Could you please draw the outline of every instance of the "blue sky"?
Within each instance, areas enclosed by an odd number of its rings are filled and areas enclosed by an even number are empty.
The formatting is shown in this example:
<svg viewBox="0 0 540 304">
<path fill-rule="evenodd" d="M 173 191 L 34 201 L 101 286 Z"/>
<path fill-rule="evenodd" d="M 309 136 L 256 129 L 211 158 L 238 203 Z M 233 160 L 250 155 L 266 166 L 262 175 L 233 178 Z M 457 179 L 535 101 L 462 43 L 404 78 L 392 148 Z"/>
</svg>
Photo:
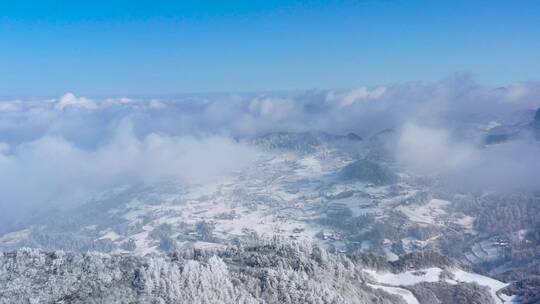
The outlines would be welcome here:
<svg viewBox="0 0 540 304">
<path fill-rule="evenodd" d="M 300 1 L 75 1 L 14 1 L 0 0 L 0 96 L 58 95 L 68 91 L 88 95 L 171 94 L 176 93 L 338 88 L 418 81 L 435 81 L 458 72 L 470 72 L 481 84 L 500 85 L 516 82 L 540 80 L 540 1 Z"/>
</svg>

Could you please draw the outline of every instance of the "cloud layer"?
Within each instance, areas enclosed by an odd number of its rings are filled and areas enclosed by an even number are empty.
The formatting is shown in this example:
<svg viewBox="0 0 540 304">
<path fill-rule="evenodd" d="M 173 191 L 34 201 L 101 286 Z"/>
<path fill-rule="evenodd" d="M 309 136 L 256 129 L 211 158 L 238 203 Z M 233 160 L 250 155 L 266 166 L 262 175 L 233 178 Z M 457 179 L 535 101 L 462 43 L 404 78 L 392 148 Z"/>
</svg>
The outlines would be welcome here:
<svg viewBox="0 0 540 304">
<path fill-rule="evenodd" d="M 459 75 L 439 82 L 428 84 L 414 83 L 371 88 L 361 87 L 352 90 L 254 94 L 232 94 L 137 98 L 118 97 L 110 98 L 82 97 L 69 93 L 54 99 L 14 100 L 0 102 L 0 208 L 5 211 L 1 220 L 26 212 L 33 206 L 52 203 L 70 205 L 83 199 L 88 192 L 128 183 L 152 183 L 168 179 L 184 182 L 204 181 L 216 175 L 225 174 L 249 164 L 257 154 L 256 149 L 241 142 L 243 138 L 275 131 L 322 131 L 338 134 L 356 133 L 366 138 L 385 129 L 394 129 L 394 139 L 390 146 L 398 164 L 412 174 L 437 176 L 457 184 L 461 183 L 485 189 L 492 188 L 538 187 L 540 179 L 539 143 L 522 134 L 516 141 L 485 147 L 483 140 L 487 130 L 496 126 L 522 128 L 534 115 L 534 110 L 540 106 L 540 85 L 534 83 L 518 84 L 497 88 L 479 86 L 466 75 Z"/>
<path fill-rule="evenodd" d="M 225 137 L 209 136 L 203 138 L 191 136 L 171 136 L 164 134 L 151 133 L 141 138 L 137 137 L 129 120 L 121 122 L 104 144 L 91 148 L 82 147 L 57 135 L 46 135 L 34 140 L 11 146 L 5 142 L 0 144 L 0 209 L 4 211 L 0 216 L 0 231 L 16 224 L 35 208 L 41 209 L 45 207 L 66 208 L 76 206 L 85 202 L 91 196 L 101 191 L 128 185 L 145 185 L 171 181 L 186 184 L 209 182 L 215 178 L 243 168 L 251 163 L 258 153 L 254 148 Z"/>
</svg>

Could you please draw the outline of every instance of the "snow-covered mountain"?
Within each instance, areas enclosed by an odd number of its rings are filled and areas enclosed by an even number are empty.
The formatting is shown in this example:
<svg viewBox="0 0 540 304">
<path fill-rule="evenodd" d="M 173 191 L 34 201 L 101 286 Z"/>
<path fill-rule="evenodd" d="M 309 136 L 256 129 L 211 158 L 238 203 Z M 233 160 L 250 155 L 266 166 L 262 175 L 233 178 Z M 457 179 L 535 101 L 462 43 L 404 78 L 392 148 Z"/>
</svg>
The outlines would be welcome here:
<svg viewBox="0 0 540 304">
<path fill-rule="evenodd" d="M 408 174 L 392 159 L 387 157 L 384 137 L 390 130 L 365 140 L 354 134 L 342 136 L 318 132 L 296 133 L 279 132 L 251 138 L 247 142 L 260 150 L 256 160 L 248 167 L 205 183 L 177 183 L 168 181 L 146 185 L 127 185 L 96 194 L 83 204 L 68 210 L 57 210 L 36 214 L 27 225 L 0 237 L 0 248 L 5 252 L 2 263 L 4 286 L 0 291 L 8 300 L 27 293 L 39 303 L 50 301 L 79 302 L 128 302 L 137 298 L 154 303 L 171 303 L 187 297 L 197 302 L 296 303 L 350 302 L 354 298 L 360 303 L 372 303 L 376 297 L 382 303 L 458 303 L 487 303 L 509 301 L 516 298 L 501 292 L 508 284 L 473 272 L 508 280 L 507 275 L 519 267 L 511 256 L 521 251 L 540 205 L 540 198 L 533 195 L 496 194 L 455 191 L 436 178 Z M 313 245 L 328 253 L 345 273 L 337 272 L 334 278 L 324 276 L 326 266 L 317 265 L 315 273 L 282 264 L 276 254 L 264 249 L 245 249 L 247 245 L 278 237 L 287 249 L 288 243 Z M 414 266 L 403 266 L 404 257 L 437 251 L 440 258 Z M 500 214 L 489 206 L 504 206 L 503 199 L 509 207 L 518 210 L 503 213 L 520 217 L 520 223 L 513 218 L 500 220 Z M 244 264 L 253 250 L 270 264 L 260 268 Z M 378 255 L 376 266 L 349 262 L 352 256 L 376 258 L 370 254 Z M 313 263 L 313 251 L 294 251 L 292 256 L 305 255 L 308 263 Z M 173 257 L 180 252 L 191 252 L 195 255 L 180 262 Z M 83 254 L 61 253 L 56 250 L 76 252 L 96 251 L 104 254 Z M 14 278 L 26 287 L 18 291 L 10 281 Z M 73 283 L 84 287 L 76 290 L 68 288 Z M 23 246 L 46 251 L 20 250 Z M 204 286 L 187 291 L 185 286 Z M 86 286 L 86 281 L 97 279 L 96 283 Z M 293 295 L 289 289 L 298 289 L 299 293 Z M 206 258 L 201 261 L 196 255 L 202 254 Z M 93 269 L 89 274 L 81 269 Z M 514 227 L 504 226 L 513 221 Z M 139 274 L 142 268 L 148 275 Z M 28 277 L 22 273 L 36 273 Z"/>
<path fill-rule="evenodd" d="M 501 303 L 513 299 L 501 291 L 507 284 L 482 276 L 463 271 L 438 254 L 414 254 L 408 255 L 395 262 L 388 262 L 373 255 L 359 254 L 348 256 L 331 254 L 316 246 L 286 243 L 274 239 L 267 241 L 258 241 L 246 246 L 235 246 L 217 250 L 185 250 L 164 256 L 155 255 L 142 257 L 93 253 L 76 254 L 59 251 L 50 253 L 29 249 L 24 249 L 0 255 L 0 303 L 342 303 Z"/>
</svg>

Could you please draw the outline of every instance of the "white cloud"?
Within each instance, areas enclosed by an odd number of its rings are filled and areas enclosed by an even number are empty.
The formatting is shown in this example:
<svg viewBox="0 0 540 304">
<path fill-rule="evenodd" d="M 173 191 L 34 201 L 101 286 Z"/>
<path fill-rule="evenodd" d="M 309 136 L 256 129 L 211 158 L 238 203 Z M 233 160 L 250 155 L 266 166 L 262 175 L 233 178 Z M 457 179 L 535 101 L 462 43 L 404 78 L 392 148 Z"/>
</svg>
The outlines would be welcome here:
<svg viewBox="0 0 540 304">
<path fill-rule="evenodd" d="M 403 129 L 397 143 L 397 159 L 404 165 L 415 172 L 421 174 L 435 175 L 450 171 L 458 170 L 465 167 L 475 160 L 477 155 L 475 149 L 468 145 L 456 141 L 452 141 L 448 132 L 441 129 L 434 129 L 423 127 L 413 124 L 407 124 Z"/>
<path fill-rule="evenodd" d="M 537 181 L 540 177 L 532 173 L 540 171 L 534 164 L 540 164 L 536 142 L 531 144 L 521 140 L 512 144 L 483 148 L 477 145 L 483 127 L 494 121 L 503 125 L 512 125 L 530 116 L 540 104 L 540 85 L 530 83 L 496 89 L 481 87 L 468 79 L 457 78 L 430 84 L 409 84 L 335 92 L 315 91 L 291 93 L 193 96 L 150 99 L 119 98 L 95 100 L 67 93 L 57 101 L 27 100 L 16 102 L 0 102 L 0 175 L 1 210 L 36 204 L 47 204 L 51 201 L 80 201 L 83 192 L 108 187 L 124 181 L 150 183 L 169 178 L 182 182 L 195 182 L 241 167 L 254 156 L 253 150 L 231 139 L 277 131 L 323 131 L 336 134 L 356 133 L 366 138 L 385 129 L 393 129 L 397 135 L 394 145 L 397 161 L 413 172 L 440 176 L 453 181 L 473 181 L 482 186 L 527 184 L 527 180 Z M 83 111 L 69 111 L 69 107 Z"/>
<path fill-rule="evenodd" d="M 90 194 L 117 186 L 132 184 L 150 184 L 168 181 L 184 184 L 206 182 L 240 169 L 249 164 L 254 160 L 258 152 L 252 147 L 236 142 L 229 138 L 213 136 L 201 138 L 186 136 L 179 137 L 153 133 L 141 138 L 136 137 L 129 121 L 123 121 L 118 127 L 109 142 L 94 149 L 83 149 L 61 137 L 55 136 L 45 136 L 33 141 L 11 148 L 5 143 L 0 144 L 0 192 L 2 196 L 0 208 L 4 212 L 0 218 L 27 211 L 36 206 L 53 205 L 57 207 L 68 207 L 82 203 Z"/>
<path fill-rule="evenodd" d="M 14 112 L 20 110 L 19 103 L 21 102 L 0 102 L 0 112 Z"/>
<path fill-rule="evenodd" d="M 10 147 L 9 144 L 8 144 L 4 142 L 0 142 L 0 154 L 3 154 L 8 152 Z"/>
<path fill-rule="evenodd" d="M 342 107 L 346 107 L 351 105 L 355 103 L 367 100 L 375 100 L 381 98 L 385 93 L 387 89 L 384 87 L 379 87 L 372 89 L 367 88 L 369 87 L 360 87 L 350 91 L 343 94 L 337 94 L 333 92 L 327 95 L 327 99 L 333 102 L 337 102 Z"/>
<path fill-rule="evenodd" d="M 251 100 L 248 106 L 250 113 L 256 116 L 274 120 L 283 120 L 288 118 L 294 111 L 294 100 L 265 97 L 262 98 L 256 98 Z"/>
<path fill-rule="evenodd" d="M 0 166 L 4 165 L 2 164 L 7 164 L 9 161 L 9 159 L 7 155 L 5 155 L 9 152 L 10 148 L 9 144 L 2 142 L 0 142 Z"/>
<path fill-rule="evenodd" d="M 132 105 L 136 104 L 136 100 L 126 97 L 120 97 L 118 98 L 108 98 L 104 100 L 104 103 L 108 105 Z"/>
<path fill-rule="evenodd" d="M 517 140 L 485 147 L 471 143 L 459 138 L 452 138 L 447 130 L 427 128 L 412 124 L 408 124 L 403 129 L 399 137 L 395 151 L 398 162 L 410 172 L 417 174 L 435 176 L 445 181 L 450 185 L 472 190 L 507 191 L 519 191 L 538 190 L 538 182 L 540 178 L 540 143 L 526 140 Z"/>
<path fill-rule="evenodd" d="M 167 107 L 167 104 L 164 102 L 157 99 L 152 99 L 149 104 L 149 108 L 159 110 L 159 109 L 163 109 Z"/>
<path fill-rule="evenodd" d="M 504 102 L 516 105 L 520 105 L 530 107 L 540 107 L 540 84 L 526 83 L 520 83 L 518 84 L 511 85 L 504 89 L 505 95 L 503 101 Z"/>
<path fill-rule="evenodd" d="M 97 105 L 95 102 L 90 99 L 83 97 L 77 97 L 72 93 L 68 92 L 59 98 L 58 102 L 54 105 L 57 110 L 63 110 L 68 107 L 81 108 L 89 110 L 92 110 L 97 109 Z"/>
</svg>

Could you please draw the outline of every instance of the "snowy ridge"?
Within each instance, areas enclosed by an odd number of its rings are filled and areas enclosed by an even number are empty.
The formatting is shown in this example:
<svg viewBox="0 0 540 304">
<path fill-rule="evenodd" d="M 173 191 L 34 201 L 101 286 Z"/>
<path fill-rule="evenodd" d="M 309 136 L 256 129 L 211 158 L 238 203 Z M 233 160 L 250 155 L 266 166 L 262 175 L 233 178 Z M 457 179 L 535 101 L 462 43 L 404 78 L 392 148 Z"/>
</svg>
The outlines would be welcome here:
<svg viewBox="0 0 540 304">
<path fill-rule="evenodd" d="M 378 273 L 367 269 L 367 264 L 374 265 L 379 269 L 398 270 L 395 266 L 370 255 L 357 255 L 352 259 L 344 255 L 329 253 L 319 247 L 303 243 L 292 243 L 274 239 L 217 250 L 188 250 L 168 255 L 152 255 L 141 257 L 95 253 L 76 254 L 58 251 L 50 253 L 32 249 L 24 249 L 0 255 L 0 303 L 144 303 L 359 303 L 420 303 L 410 290 L 395 286 L 415 275 L 407 272 L 399 274 Z M 432 281 L 441 268 L 428 268 L 426 273 L 414 282 Z M 455 286 L 466 293 L 468 286 L 455 281 Z M 480 294 L 490 298 L 489 293 L 480 290 Z M 491 303 L 483 300 L 474 299 L 478 303 Z"/>
<path fill-rule="evenodd" d="M 479 285 L 487 287 L 493 300 L 497 303 L 513 303 L 516 299 L 512 296 L 508 296 L 499 292 L 509 285 L 491 278 L 477 274 L 468 272 L 457 268 L 450 268 L 443 274 L 443 269 L 436 267 L 430 267 L 432 268 L 420 269 L 412 271 L 407 271 L 399 273 L 384 272 L 380 272 L 373 270 L 364 270 L 371 276 L 375 282 L 384 288 L 388 286 L 397 287 L 404 287 L 426 282 L 428 283 L 441 282 L 448 283 L 454 285 L 461 282 L 468 283 L 475 283 Z M 406 298 L 409 303 L 419 303 L 416 298 L 412 299 L 409 294 Z M 375 284 L 371 286 L 379 286 Z"/>
</svg>

